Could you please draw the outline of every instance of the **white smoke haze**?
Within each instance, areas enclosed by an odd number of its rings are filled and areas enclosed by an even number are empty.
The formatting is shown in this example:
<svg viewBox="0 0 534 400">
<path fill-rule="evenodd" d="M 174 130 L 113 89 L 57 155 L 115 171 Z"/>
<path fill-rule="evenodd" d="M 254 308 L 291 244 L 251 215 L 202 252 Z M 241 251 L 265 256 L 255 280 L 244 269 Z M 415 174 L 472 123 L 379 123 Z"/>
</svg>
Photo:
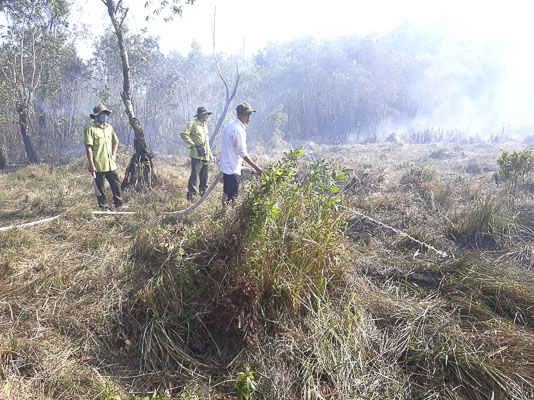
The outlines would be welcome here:
<svg viewBox="0 0 534 400">
<path fill-rule="evenodd" d="M 435 26 L 434 34 L 437 38 L 429 54 L 415 54 L 427 64 L 420 75 L 415 78 L 410 88 L 410 99 L 419 105 L 415 117 L 409 121 L 387 121 L 380 129 L 379 137 L 385 137 L 393 132 L 406 136 L 411 132 L 421 132 L 428 130 L 461 133 L 469 137 L 477 137 L 484 139 L 504 134 L 509 137 L 522 136 L 534 133 L 534 60 L 530 46 L 525 47 L 525 41 L 510 33 L 494 34 L 483 37 L 467 30 L 461 30 L 451 23 L 442 23 Z M 428 26 L 421 28 L 421 34 L 428 33 Z M 425 39 L 418 37 L 415 41 Z"/>
</svg>

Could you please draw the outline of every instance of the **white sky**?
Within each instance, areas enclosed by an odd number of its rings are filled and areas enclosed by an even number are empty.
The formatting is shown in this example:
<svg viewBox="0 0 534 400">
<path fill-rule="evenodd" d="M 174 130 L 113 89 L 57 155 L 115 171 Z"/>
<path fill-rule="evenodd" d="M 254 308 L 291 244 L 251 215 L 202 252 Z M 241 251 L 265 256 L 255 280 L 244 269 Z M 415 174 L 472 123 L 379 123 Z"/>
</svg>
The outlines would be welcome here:
<svg viewBox="0 0 534 400">
<path fill-rule="evenodd" d="M 183 5 L 183 15 L 166 24 L 160 18 L 148 24 L 144 21 L 148 11 L 143 6 L 146 0 L 122 0 L 130 7 L 129 26 L 135 30 L 148 27 L 148 34 L 160 36 L 161 49 L 165 52 L 176 50 L 184 54 L 188 53 L 192 39 L 198 41 L 205 52 L 210 53 L 212 48 L 211 27 L 215 5 L 217 9 L 217 51 L 236 53 L 244 48 L 246 55 L 251 55 L 271 41 L 278 42 L 288 41 L 296 37 L 311 35 L 319 38 L 344 35 L 376 33 L 383 34 L 407 21 L 419 23 L 427 23 L 438 20 L 453 20 L 459 28 L 473 31 L 482 38 L 488 35 L 507 35 L 513 38 L 520 48 L 529 48 L 534 37 L 534 25 L 531 21 L 534 9 L 534 0 L 439 0 L 287 0 L 196 0 L 195 6 Z M 100 0 L 75 0 L 75 14 L 72 22 L 88 24 L 88 32 L 93 38 L 111 25 L 104 6 Z M 80 48 L 85 58 L 91 56 L 89 39 Z M 529 57 L 529 65 L 534 64 L 530 55 L 525 53 L 520 57 Z"/>
</svg>

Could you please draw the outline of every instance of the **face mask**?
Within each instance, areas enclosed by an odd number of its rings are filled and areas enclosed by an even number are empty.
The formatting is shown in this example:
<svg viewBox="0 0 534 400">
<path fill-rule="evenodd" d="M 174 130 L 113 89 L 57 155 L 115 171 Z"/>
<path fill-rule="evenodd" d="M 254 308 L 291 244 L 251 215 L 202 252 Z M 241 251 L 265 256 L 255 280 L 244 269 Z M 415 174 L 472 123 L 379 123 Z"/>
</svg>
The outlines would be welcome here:
<svg viewBox="0 0 534 400">
<path fill-rule="evenodd" d="M 95 117 L 96 121 L 103 123 L 107 122 L 108 118 L 108 114 L 106 113 L 100 113 Z"/>
</svg>

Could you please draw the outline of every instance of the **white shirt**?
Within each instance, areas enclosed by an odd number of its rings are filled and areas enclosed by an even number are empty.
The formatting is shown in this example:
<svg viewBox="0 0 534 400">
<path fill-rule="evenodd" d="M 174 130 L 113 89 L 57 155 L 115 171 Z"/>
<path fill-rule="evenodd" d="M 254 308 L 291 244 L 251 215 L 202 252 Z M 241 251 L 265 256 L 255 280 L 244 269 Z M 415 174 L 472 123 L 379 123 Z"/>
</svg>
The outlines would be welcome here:
<svg viewBox="0 0 534 400">
<path fill-rule="evenodd" d="M 246 137 L 246 127 L 238 118 L 236 120 L 226 125 L 223 130 L 222 137 L 220 159 L 220 170 L 225 174 L 234 174 L 241 175 L 242 163 L 242 159 L 247 156 Z"/>
</svg>

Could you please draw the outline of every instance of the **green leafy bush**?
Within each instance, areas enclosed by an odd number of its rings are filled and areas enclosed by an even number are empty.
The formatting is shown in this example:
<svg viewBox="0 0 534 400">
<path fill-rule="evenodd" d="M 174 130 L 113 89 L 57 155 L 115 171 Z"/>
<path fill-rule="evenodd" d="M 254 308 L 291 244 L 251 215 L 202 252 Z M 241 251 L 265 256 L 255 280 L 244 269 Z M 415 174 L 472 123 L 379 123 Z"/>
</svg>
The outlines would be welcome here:
<svg viewBox="0 0 534 400">
<path fill-rule="evenodd" d="M 250 198 L 254 212 L 250 224 L 250 232 L 246 240 L 245 256 L 239 268 L 257 282 L 260 293 L 260 300 L 268 303 L 282 300 L 288 309 L 298 310 L 299 297 L 308 291 L 321 292 L 335 275 L 345 227 L 345 223 L 337 208 L 341 201 L 340 196 L 347 170 L 335 171 L 323 161 L 312 164 L 306 171 L 298 172 L 297 160 L 303 153 L 299 148 L 286 153 L 284 159 L 265 172 L 262 185 L 253 191 Z"/>
<path fill-rule="evenodd" d="M 260 182 L 253 182 L 250 188 L 243 187 L 243 200 L 226 214 L 223 221 L 215 222 L 201 232 L 191 229 L 182 237 L 160 228 L 147 229 L 138 234 L 132 248 L 135 259 L 145 266 L 159 266 L 146 286 L 139 291 L 131 312 L 142 326 L 143 364 L 151 369 L 173 368 L 188 371 L 202 364 L 199 348 L 208 348 L 220 339 L 216 346 L 223 346 L 222 342 L 233 342 L 230 347 L 253 342 L 259 323 L 259 316 L 282 311 L 292 315 L 298 311 L 301 297 L 320 297 L 330 282 L 339 275 L 344 236 L 345 222 L 338 208 L 346 171 L 335 171 L 324 162 L 319 162 L 304 170 L 298 169 L 298 158 L 304 154 L 299 149 L 289 151 L 281 161 L 265 171 L 265 175 Z"/>
<path fill-rule="evenodd" d="M 511 192 L 515 192 L 519 186 L 526 183 L 530 175 L 534 169 L 534 155 L 531 148 L 529 148 L 521 152 L 513 151 L 515 152 L 510 153 L 503 151 L 498 158 L 497 163 L 500 169 L 497 179 L 501 179 L 507 186 Z"/>
</svg>

